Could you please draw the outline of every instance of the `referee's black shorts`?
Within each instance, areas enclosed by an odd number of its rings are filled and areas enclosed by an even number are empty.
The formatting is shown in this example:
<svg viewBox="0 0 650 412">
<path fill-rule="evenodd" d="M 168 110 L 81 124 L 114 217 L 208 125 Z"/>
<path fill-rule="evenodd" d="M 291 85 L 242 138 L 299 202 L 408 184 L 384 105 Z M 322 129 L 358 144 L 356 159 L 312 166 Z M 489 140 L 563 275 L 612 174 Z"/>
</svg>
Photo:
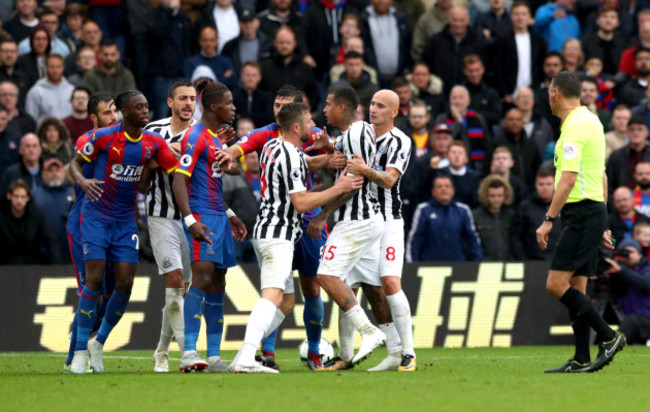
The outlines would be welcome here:
<svg viewBox="0 0 650 412">
<path fill-rule="evenodd" d="M 598 247 L 601 241 L 603 233 L 607 227 L 607 210 L 604 203 L 588 200 L 566 204 L 561 211 L 562 227 L 550 265 L 550 270 L 573 271 L 575 276 L 581 275 L 586 276 L 595 273 L 598 256 Z"/>
</svg>

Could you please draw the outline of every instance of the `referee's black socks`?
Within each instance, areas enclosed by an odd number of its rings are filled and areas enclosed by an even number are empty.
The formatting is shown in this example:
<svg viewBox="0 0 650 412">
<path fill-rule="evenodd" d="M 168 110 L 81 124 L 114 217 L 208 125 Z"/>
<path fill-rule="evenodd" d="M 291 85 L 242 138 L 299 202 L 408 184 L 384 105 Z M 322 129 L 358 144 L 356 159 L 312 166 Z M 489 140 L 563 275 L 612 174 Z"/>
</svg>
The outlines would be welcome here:
<svg viewBox="0 0 650 412">
<path fill-rule="evenodd" d="M 604 320 L 588 297 L 576 289 L 571 286 L 559 300 L 568 308 L 570 313 L 575 313 L 575 322 L 583 321 L 596 331 L 597 335 L 597 342 L 609 341 L 615 337 L 615 333 Z"/>
<path fill-rule="evenodd" d="M 571 325 L 573 330 L 575 343 L 575 354 L 573 358 L 576 361 L 582 364 L 590 362 L 590 335 L 591 329 L 588 323 L 587 324 L 583 318 L 578 318 L 576 311 L 570 310 L 570 315 Z"/>
</svg>

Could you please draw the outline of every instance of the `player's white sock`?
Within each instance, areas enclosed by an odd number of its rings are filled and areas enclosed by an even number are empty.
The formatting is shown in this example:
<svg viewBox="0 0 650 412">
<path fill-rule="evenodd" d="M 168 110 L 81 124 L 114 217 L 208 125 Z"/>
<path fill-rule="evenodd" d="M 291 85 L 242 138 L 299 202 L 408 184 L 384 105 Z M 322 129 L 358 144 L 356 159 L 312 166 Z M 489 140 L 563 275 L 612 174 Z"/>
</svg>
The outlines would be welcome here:
<svg viewBox="0 0 650 412">
<path fill-rule="evenodd" d="M 165 293 L 165 304 L 164 312 L 166 312 L 169 323 L 180 349 L 181 357 L 183 353 L 184 343 L 184 317 L 183 313 L 184 301 L 183 294 L 184 296 L 184 288 L 166 288 Z"/>
<path fill-rule="evenodd" d="M 250 315 L 246 329 L 244 341 L 237 357 L 237 362 L 243 364 L 248 365 L 254 363 L 255 354 L 264 334 L 271 325 L 277 309 L 275 305 L 269 300 L 264 298 L 260 298 L 255 305 Z"/>
<path fill-rule="evenodd" d="M 386 297 L 390 307 L 394 324 L 402 344 L 403 348 L 403 354 L 408 355 L 415 356 L 413 345 L 413 334 L 411 312 L 408 300 L 402 289 L 397 293 Z"/>
<path fill-rule="evenodd" d="M 401 358 L 402 346 L 399 335 L 393 322 L 385 324 L 378 324 L 379 328 L 385 333 L 386 337 L 386 347 L 389 355 L 398 356 Z"/>
<path fill-rule="evenodd" d="M 282 311 L 278 308 L 276 311 L 273 319 L 270 326 L 264 334 L 263 339 L 267 338 L 267 337 L 275 331 L 281 324 L 285 318 L 285 316 Z"/>
<path fill-rule="evenodd" d="M 354 338 L 355 328 L 344 311 L 339 308 L 339 345 L 340 349 L 338 355 L 343 361 L 351 361 L 354 355 Z"/>
<path fill-rule="evenodd" d="M 166 307 L 162 310 L 162 324 L 160 337 L 157 349 L 155 350 L 158 352 L 163 352 L 167 353 L 169 350 L 170 343 L 172 339 L 173 333 L 167 314 Z"/>
<path fill-rule="evenodd" d="M 360 332 L 361 334 L 366 333 L 370 330 L 371 332 L 374 327 L 367 316 L 365 312 L 358 303 L 345 313 L 349 320 L 356 330 Z"/>
</svg>

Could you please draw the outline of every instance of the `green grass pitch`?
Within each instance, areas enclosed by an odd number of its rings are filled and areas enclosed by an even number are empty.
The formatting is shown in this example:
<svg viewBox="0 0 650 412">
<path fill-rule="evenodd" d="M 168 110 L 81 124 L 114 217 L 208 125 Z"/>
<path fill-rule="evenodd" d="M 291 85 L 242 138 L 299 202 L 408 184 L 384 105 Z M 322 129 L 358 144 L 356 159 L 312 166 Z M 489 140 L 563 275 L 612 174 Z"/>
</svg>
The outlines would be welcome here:
<svg viewBox="0 0 650 412">
<path fill-rule="evenodd" d="M 650 411 L 650 347 L 632 346 L 618 354 L 612 364 L 597 374 L 547 375 L 542 370 L 562 364 L 572 353 L 570 347 L 533 347 L 462 349 L 431 349 L 418 351 L 419 372 L 411 373 L 384 372 L 367 374 L 364 369 L 375 365 L 384 357 L 385 350 L 381 349 L 352 371 L 314 373 L 300 363 L 297 349 L 279 350 L 277 356 L 281 369 L 280 375 L 246 375 L 198 373 L 186 374 L 175 371 L 178 365 L 178 352 L 172 352 L 169 374 L 154 374 L 152 370 L 151 351 L 122 351 L 106 353 L 106 373 L 99 375 L 71 376 L 61 373 L 65 355 L 48 353 L 0 353 L 0 411 L 120 411 L 124 410 L 153 411 L 223 410 L 234 411 L 375 411 L 379 410 L 402 411 L 640 411 Z M 224 352 L 224 359 L 232 359 L 234 352 Z"/>
</svg>

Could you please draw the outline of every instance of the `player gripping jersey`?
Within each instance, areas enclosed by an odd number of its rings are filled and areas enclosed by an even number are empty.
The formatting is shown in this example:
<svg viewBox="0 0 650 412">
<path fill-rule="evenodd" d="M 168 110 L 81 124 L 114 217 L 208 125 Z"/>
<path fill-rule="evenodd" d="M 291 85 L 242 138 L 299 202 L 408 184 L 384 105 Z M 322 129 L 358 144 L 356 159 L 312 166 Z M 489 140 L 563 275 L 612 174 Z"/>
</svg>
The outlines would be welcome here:
<svg viewBox="0 0 650 412">
<path fill-rule="evenodd" d="M 281 324 L 289 310 L 282 303 L 285 298 L 294 292 L 290 257 L 294 255 L 294 246 L 302 234 L 301 214 L 360 186 L 363 180 L 357 177 L 341 179 L 336 186 L 321 192 L 308 193 L 306 187 L 308 171 L 305 155 L 298 149 L 309 137 L 313 123 L 308 107 L 302 103 L 288 103 L 280 110 L 277 117 L 284 133 L 282 138 L 272 139 L 264 146 L 260 160 L 261 170 L 262 202 L 258 215 L 253 236 L 253 245 L 261 267 L 261 296 L 251 313 L 247 327 L 243 345 L 229 369 L 234 372 L 263 373 L 278 373 L 275 369 L 264 366 L 255 361 L 255 352 L 263 336 L 272 332 Z M 320 361 L 314 368 L 321 366 Z"/>
<path fill-rule="evenodd" d="M 305 303 L 303 317 L 308 343 L 308 354 L 317 363 L 319 359 L 319 348 L 322 332 L 322 325 L 324 314 L 324 308 L 320 293 L 320 288 L 315 279 L 322 250 L 327 238 L 327 230 L 323 227 L 322 235 L 318 240 L 307 236 L 301 236 L 293 254 L 292 270 L 298 270 L 301 277 L 300 284 Z M 237 157 L 256 151 L 261 158 L 261 150 L 267 142 L 280 136 L 281 132 L 276 122 L 250 132 L 243 142 L 238 143 L 229 150 L 230 154 Z M 302 91 L 292 86 L 283 86 L 276 94 L 274 104 L 274 112 L 276 116 L 284 105 L 293 102 L 302 102 Z M 270 366 L 276 366 L 274 355 L 277 331 L 274 331 L 262 341 L 262 360 Z M 302 222 L 304 232 L 312 218 L 320 213 L 321 208 L 317 207 L 304 214 Z M 314 137 L 322 132 L 321 128 L 313 127 L 308 141 L 300 145 L 303 152 L 314 144 Z M 307 190 L 313 189 L 313 175 L 311 172 L 307 178 Z M 321 154 L 310 150 L 309 155 Z"/>
<path fill-rule="evenodd" d="M 370 119 L 377 136 L 377 150 L 373 165 L 368 166 L 358 156 L 347 163 L 350 172 L 364 176 L 374 183 L 372 187 L 376 194 L 384 220 L 384 231 L 380 245 L 380 260 L 379 271 L 385 299 L 373 299 L 365 288 L 366 294 L 373 305 L 373 311 L 376 305 L 390 307 L 391 319 L 381 320 L 380 327 L 387 337 L 386 346 L 390 355 L 370 371 L 381 371 L 388 370 L 411 371 L 417 370 L 413 341 L 411 315 L 409 303 L 401 287 L 401 279 L 404 257 L 404 225 L 401 212 L 401 199 L 399 189 L 401 178 L 408 165 L 411 152 L 411 140 L 401 131 L 394 127 L 394 119 L 398 112 L 399 100 L 397 94 L 389 90 L 380 90 L 373 96 L 370 106 Z M 353 336 L 348 338 L 351 342 Z"/>
</svg>

